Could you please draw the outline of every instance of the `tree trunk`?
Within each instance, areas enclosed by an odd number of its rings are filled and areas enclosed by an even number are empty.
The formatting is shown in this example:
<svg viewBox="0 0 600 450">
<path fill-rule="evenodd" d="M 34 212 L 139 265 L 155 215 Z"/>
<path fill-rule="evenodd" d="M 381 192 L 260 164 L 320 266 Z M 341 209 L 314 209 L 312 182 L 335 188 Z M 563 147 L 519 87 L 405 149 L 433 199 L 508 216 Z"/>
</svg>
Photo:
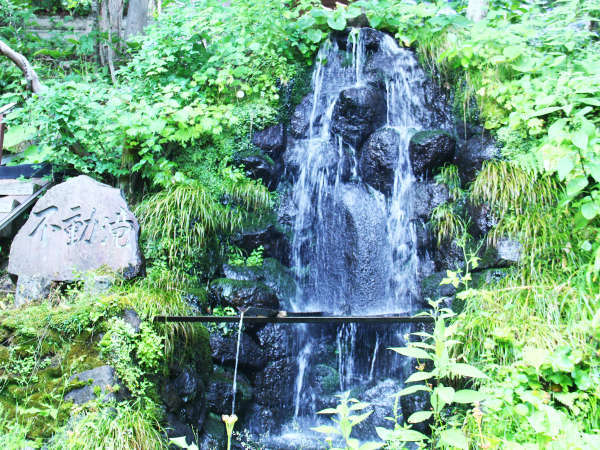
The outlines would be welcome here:
<svg viewBox="0 0 600 450">
<path fill-rule="evenodd" d="M 477 22 L 484 19 L 487 15 L 489 7 L 489 0 L 469 0 L 466 14 L 468 19 L 473 20 L 471 21 Z"/>
<path fill-rule="evenodd" d="M 142 33 L 147 24 L 148 18 L 149 0 L 130 0 L 129 2 L 126 26 L 125 31 L 125 39 L 127 40 Z"/>
<path fill-rule="evenodd" d="M 99 11 L 98 26 L 100 32 L 104 35 L 101 39 L 99 44 L 100 62 L 103 65 L 108 66 L 113 83 L 116 84 L 114 64 L 115 56 L 122 47 L 123 32 L 122 21 L 124 3 L 123 0 L 101 0 Z"/>
<path fill-rule="evenodd" d="M 34 93 L 39 94 L 46 90 L 46 88 L 39 80 L 37 74 L 25 56 L 15 51 L 2 41 L 0 41 L 0 53 L 13 61 L 23 73 L 26 80 L 28 89 Z"/>
</svg>

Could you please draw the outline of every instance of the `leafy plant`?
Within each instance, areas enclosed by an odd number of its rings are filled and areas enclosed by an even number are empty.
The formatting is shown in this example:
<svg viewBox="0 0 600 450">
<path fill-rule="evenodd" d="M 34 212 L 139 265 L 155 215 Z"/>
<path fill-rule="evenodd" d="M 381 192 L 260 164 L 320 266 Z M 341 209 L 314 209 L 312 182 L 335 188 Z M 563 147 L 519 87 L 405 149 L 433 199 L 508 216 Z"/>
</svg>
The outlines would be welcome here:
<svg viewBox="0 0 600 450">
<path fill-rule="evenodd" d="M 330 408 L 319 411 L 319 414 L 336 415 L 330 419 L 336 424 L 335 426 L 323 425 L 312 428 L 313 431 L 328 435 L 329 448 L 337 450 L 343 450 L 334 445 L 333 437 L 337 435 L 341 437 L 345 446 L 344 449 L 351 450 L 364 450 L 377 449 L 382 447 L 383 443 L 367 442 L 361 444 L 359 440 L 351 437 L 352 431 L 355 426 L 365 421 L 372 413 L 372 411 L 362 412 L 369 407 L 369 404 L 361 402 L 353 398 L 350 398 L 350 392 L 346 392 L 336 396 L 340 398 L 340 401 L 336 408 Z"/>
</svg>

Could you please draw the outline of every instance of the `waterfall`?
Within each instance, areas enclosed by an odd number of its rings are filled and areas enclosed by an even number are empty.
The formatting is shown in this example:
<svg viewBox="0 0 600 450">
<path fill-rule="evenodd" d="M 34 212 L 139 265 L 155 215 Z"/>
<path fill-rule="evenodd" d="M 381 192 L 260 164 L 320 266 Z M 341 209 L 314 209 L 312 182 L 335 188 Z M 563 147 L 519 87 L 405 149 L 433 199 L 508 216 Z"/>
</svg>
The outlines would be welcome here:
<svg viewBox="0 0 600 450">
<path fill-rule="evenodd" d="M 352 30 L 345 38 L 339 34 L 325 43 L 319 52 L 312 78 L 312 93 L 302 101 L 311 102 L 304 117 L 294 119 L 308 121 L 295 127 L 298 131 L 288 141 L 286 152 L 286 171 L 292 173 L 292 199 L 297 211 L 294 219 L 291 258 L 298 289 L 291 306 L 294 311 L 321 311 L 329 313 L 355 315 L 416 312 L 415 300 L 418 296 L 418 272 L 417 239 L 412 208 L 415 182 L 410 163 L 408 148 L 412 133 L 433 125 L 434 114 L 425 102 L 427 79 L 412 52 L 399 47 L 393 38 L 376 30 L 362 28 Z M 298 349 L 297 374 L 294 389 L 294 417 L 315 415 L 316 381 L 307 373 L 323 361 L 330 344 L 335 355 L 340 390 L 349 390 L 358 383 L 366 383 L 380 375 L 402 379 L 405 362 L 389 353 L 377 355 L 378 349 L 401 344 L 402 336 L 411 330 L 401 325 L 382 327 L 352 324 L 339 326 L 328 334 L 306 325 L 294 327 L 294 348 Z M 386 161 L 393 161 L 388 180 L 369 179 L 369 145 L 387 150 Z M 377 108 L 367 114 L 360 109 L 364 98 L 376 105 L 384 105 L 381 118 Z M 344 112 L 344 101 L 351 105 Z M 335 333 L 335 341 L 328 338 Z M 378 178 L 384 170 L 375 173 Z"/>
<path fill-rule="evenodd" d="M 243 324 L 244 310 L 242 310 L 240 314 L 240 320 L 238 326 L 238 331 L 236 347 L 236 357 L 235 361 L 233 381 L 232 392 L 232 417 L 235 413 L 236 394 L 237 388 L 237 378 L 239 358 L 241 339 Z"/>
</svg>

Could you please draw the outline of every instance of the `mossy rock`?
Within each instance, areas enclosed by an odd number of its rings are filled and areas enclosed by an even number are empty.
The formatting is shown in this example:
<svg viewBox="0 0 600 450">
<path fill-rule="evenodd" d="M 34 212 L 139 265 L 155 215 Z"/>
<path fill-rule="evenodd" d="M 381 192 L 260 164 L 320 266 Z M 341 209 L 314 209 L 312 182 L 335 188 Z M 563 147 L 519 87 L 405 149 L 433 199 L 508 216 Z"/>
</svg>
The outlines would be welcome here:
<svg viewBox="0 0 600 450">
<path fill-rule="evenodd" d="M 210 291 L 214 301 L 219 304 L 224 304 L 239 308 L 246 308 L 251 306 L 265 308 L 278 309 L 279 305 L 279 301 L 274 290 L 263 283 L 258 281 L 234 280 L 226 278 L 220 278 L 210 283 Z"/>
<path fill-rule="evenodd" d="M 338 371 L 334 368 L 330 366 L 324 364 L 320 364 L 315 367 L 315 371 L 314 376 L 317 382 L 320 386 L 323 394 L 332 394 L 339 391 L 340 385 L 340 376 Z"/>
</svg>

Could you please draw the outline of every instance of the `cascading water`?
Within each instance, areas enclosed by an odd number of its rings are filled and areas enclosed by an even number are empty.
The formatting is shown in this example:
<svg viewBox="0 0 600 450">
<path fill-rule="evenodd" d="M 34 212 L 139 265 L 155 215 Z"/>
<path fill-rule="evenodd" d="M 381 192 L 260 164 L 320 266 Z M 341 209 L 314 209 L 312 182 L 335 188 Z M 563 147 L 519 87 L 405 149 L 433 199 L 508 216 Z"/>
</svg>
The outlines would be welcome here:
<svg viewBox="0 0 600 450">
<path fill-rule="evenodd" d="M 291 258 L 298 288 L 291 306 L 294 311 L 322 311 L 334 314 L 356 315 L 416 312 L 418 268 L 417 240 L 412 211 L 414 182 L 408 151 L 410 138 L 415 131 L 431 127 L 436 119 L 430 107 L 425 104 L 427 79 L 411 51 L 400 48 L 392 37 L 371 29 L 353 29 L 347 37 L 335 36 L 320 49 L 312 80 L 312 93 L 304 100 L 310 103 L 308 119 L 288 141 L 286 152 L 286 171 L 293 173 L 293 202 L 296 208 Z M 329 333 L 307 325 L 295 327 L 295 349 L 298 356 L 294 398 L 294 416 L 314 417 L 320 403 L 311 369 L 320 365 L 326 354 L 336 354 L 340 392 L 379 377 L 403 378 L 406 361 L 392 354 L 383 354 L 380 350 L 390 346 L 402 345 L 408 326 L 379 327 L 352 324 L 341 326 Z M 373 170 L 369 152 L 379 155 L 386 164 Z M 334 332 L 337 341 L 330 342 Z"/>
</svg>

